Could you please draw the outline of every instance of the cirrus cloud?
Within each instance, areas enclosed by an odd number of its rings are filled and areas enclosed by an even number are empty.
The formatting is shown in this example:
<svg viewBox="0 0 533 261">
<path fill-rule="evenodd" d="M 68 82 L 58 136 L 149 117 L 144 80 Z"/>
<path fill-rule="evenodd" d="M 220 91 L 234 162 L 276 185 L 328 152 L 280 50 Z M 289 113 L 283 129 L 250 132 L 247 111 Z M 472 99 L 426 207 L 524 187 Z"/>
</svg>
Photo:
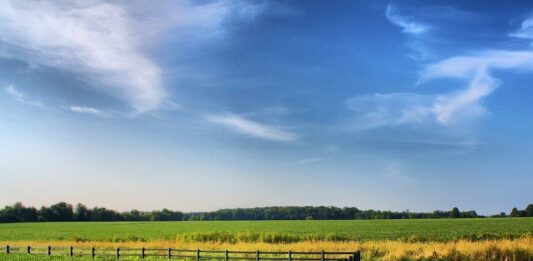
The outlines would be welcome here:
<svg viewBox="0 0 533 261">
<path fill-rule="evenodd" d="M 466 85 L 444 93 L 428 94 L 406 93 L 382 93 L 357 95 L 347 100 L 347 106 L 356 112 L 356 129 L 370 129 L 387 126 L 398 126 L 408 124 L 430 124 L 435 123 L 449 126 L 470 119 L 474 119 L 486 114 L 487 110 L 482 103 L 483 99 L 493 93 L 500 85 L 502 81 L 493 76 L 493 71 L 504 70 L 516 70 L 529 71 L 533 70 L 533 50 L 488 50 L 472 53 L 468 55 L 458 55 L 428 65 L 421 71 L 417 85 L 433 80 L 448 78 L 455 78 L 465 80 Z M 401 19 L 394 20 L 393 6 L 389 5 L 386 14 L 390 21 L 404 28 L 404 32 L 414 34 L 423 33 L 426 31 L 417 29 L 416 24 L 410 23 Z M 533 17 L 529 17 L 523 21 L 520 28 L 509 36 L 532 40 Z"/>
<path fill-rule="evenodd" d="M 70 105 L 69 110 L 76 113 L 86 114 L 104 118 L 107 118 L 111 115 L 99 109 L 94 108 L 90 107 L 78 106 L 71 106 Z"/>
<path fill-rule="evenodd" d="M 209 122 L 217 124 L 224 126 L 233 131 L 239 133 L 249 136 L 262 139 L 285 142 L 293 141 L 297 139 L 297 135 L 291 132 L 290 132 L 279 126 L 271 125 L 250 120 L 235 114 L 227 113 L 226 114 L 214 115 L 209 115 L 205 117 Z"/>
<path fill-rule="evenodd" d="M 403 32 L 410 34 L 417 35 L 425 33 L 429 31 L 429 27 L 426 25 L 415 21 L 410 17 L 399 14 L 396 6 L 392 4 L 388 4 L 386 8 L 385 14 L 387 19 L 392 23 L 397 26 L 401 27 Z"/>
<path fill-rule="evenodd" d="M 263 10 L 245 2 L 215 1 L 207 3 L 198 3 L 191 1 L 170 2 L 166 1 L 108 1 L 100 0 L 44 1 L 30 0 L 26 1 L 4 0 L 0 6 L 0 56 L 23 61 L 36 67 L 44 66 L 81 75 L 92 86 L 124 101 L 132 107 L 137 114 L 163 107 L 168 103 L 168 94 L 163 85 L 162 80 L 163 69 L 148 55 L 147 48 L 161 34 L 169 31 L 186 39 L 197 40 L 216 35 L 221 35 L 224 31 L 223 25 L 226 20 L 235 17 L 249 16 Z"/>
<path fill-rule="evenodd" d="M 35 107 L 42 109 L 46 109 L 46 106 L 40 101 L 27 99 L 25 95 L 20 91 L 13 86 L 14 85 L 10 85 L 5 88 L 5 90 L 9 96 L 10 94 L 10 96 L 15 100 L 23 104 Z"/>
</svg>

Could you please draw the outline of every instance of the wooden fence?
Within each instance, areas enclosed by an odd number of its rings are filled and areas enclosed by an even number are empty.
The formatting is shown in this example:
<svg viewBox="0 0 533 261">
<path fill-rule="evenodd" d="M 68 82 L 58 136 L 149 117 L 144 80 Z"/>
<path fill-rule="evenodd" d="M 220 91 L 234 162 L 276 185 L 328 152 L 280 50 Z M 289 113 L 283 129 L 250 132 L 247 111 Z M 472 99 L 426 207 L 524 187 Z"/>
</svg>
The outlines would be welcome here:
<svg viewBox="0 0 533 261">
<path fill-rule="evenodd" d="M 215 250 L 203 250 L 197 249 L 193 250 L 169 248 L 117 248 L 73 247 L 33 246 L 13 246 L 7 245 L 3 247 L 2 252 L 7 255 L 14 254 L 44 255 L 51 256 L 68 256 L 73 257 L 77 256 L 100 257 L 114 257 L 119 260 L 122 257 L 136 257 L 143 259 L 146 257 L 159 257 L 171 259 L 189 259 L 197 261 L 204 260 L 253 260 L 258 261 L 262 260 L 299 261 L 361 261 L 361 256 L 360 251 L 346 252 L 328 252 L 324 251 L 318 252 L 299 252 L 245 251 Z"/>
</svg>

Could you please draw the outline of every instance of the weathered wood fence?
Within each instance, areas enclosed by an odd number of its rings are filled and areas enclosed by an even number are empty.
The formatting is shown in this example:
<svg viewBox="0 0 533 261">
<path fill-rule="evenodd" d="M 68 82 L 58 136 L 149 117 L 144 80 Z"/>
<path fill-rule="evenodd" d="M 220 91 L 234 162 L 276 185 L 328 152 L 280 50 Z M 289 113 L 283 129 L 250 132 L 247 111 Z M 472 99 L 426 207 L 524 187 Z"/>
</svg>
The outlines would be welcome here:
<svg viewBox="0 0 533 261">
<path fill-rule="evenodd" d="M 297 261 L 361 261 L 361 256 L 360 251 L 346 252 L 329 252 L 324 251 L 318 252 L 296 252 L 248 251 L 213 250 L 162 248 L 117 248 L 73 247 L 33 246 L 13 246 L 7 245 L 3 247 L 3 254 L 21 254 L 76 257 L 74 256 L 107 257 L 114 257 L 119 260 L 122 257 L 136 257 L 143 259 L 146 257 L 159 257 L 171 259 L 189 259 L 197 261 L 204 260 L 253 260 L 257 261 L 264 260 Z"/>
</svg>

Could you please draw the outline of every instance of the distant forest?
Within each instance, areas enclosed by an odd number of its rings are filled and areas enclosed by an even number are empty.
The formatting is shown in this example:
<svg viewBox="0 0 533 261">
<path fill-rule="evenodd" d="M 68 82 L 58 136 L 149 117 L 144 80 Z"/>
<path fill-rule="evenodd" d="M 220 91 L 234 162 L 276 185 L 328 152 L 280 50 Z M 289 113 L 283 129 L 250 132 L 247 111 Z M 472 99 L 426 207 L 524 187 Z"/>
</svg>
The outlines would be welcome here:
<svg viewBox="0 0 533 261">
<path fill-rule="evenodd" d="M 34 207 L 27 207 L 20 203 L 0 209 L 0 223 L 27 222 L 87 221 L 203 221 L 226 220 L 352 220 L 375 219 L 407 219 L 452 218 L 468 218 L 485 217 L 479 215 L 474 211 L 461 211 L 457 208 L 447 211 L 435 211 L 427 213 L 422 213 L 406 211 L 399 212 L 389 211 L 361 210 L 354 207 L 346 207 L 342 208 L 321 206 L 317 207 L 308 206 L 302 207 L 270 207 L 225 209 L 209 212 L 202 212 L 186 213 L 165 209 L 153 211 L 143 211 L 133 210 L 125 212 L 121 212 L 99 207 L 89 208 L 85 205 L 80 203 L 75 206 L 64 202 L 60 202 L 51 206 L 38 209 Z M 533 217 L 533 204 L 529 204 L 523 211 L 513 207 L 510 216 L 503 213 L 491 217 Z"/>
</svg>

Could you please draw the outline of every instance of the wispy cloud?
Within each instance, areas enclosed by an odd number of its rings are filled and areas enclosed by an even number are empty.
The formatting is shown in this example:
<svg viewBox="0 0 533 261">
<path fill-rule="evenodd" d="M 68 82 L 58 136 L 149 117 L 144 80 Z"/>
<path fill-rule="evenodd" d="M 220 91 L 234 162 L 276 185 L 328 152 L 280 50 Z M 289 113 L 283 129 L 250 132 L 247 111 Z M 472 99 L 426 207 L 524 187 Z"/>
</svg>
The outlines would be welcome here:
<svg viewBox="0 0 533 261">
<path fill-rule="evenodd" d="M 485 115 L 487 111 L 481 103 L 482 99 L 494 91 L 497 87 L 499 82 L 491 76 L 487 69 L 486 64 L 479 64 L 478 71 L 471 74 L 466 74 L 461 70 L 449 77 L 459 77 L 459 74 L 464 74 L 468 81 L 468 86 L 463 89 L 440 94 L 425 95 L 414 93 L 388 93 L 386 94 L 378 93 L 371 95 L 359 95 L 353 97 L 347 101 L 347 106 L 355 112 L 356 112 L 355 129 L 370 129 L 388 126 L 399 126 L 409 124 L 437 124 L 449 126 L 479 117 Z M 423 75 L 423 81 L 439 77 L 447 77 L 446 73 L 438 73 L 432 70 L 440 70 L 440 65 L 433 65 Z M 465 65 L 458 64 L 456 65 L 451 65 L 451 71 Z M 446 67 L 441 70 L 447 71 Z"/>
<path fill-rule="evenodd" d="M 23 94 L 17 90 L 15 88 L 13 85 L 9 85 L 6 89 L 6 92 L 14 98 L 18 100 L 24 99 L 23 98 Z"/>
<path fill-rule="evenodd" d="M 487 110 L 479 103 L 483 98 L 491 94 L 498 86 L 500 81 L 491 75 L 491 71 L 496 70 L 506 70 L 518 68 L 525 70 L 533 70 L 533 51 L 504 51 L 496 50 L 483 52 L 470 56 L 460 56 L 450 58 L 429 66 L 422 72 L 421 81 L 422 82 L 432 79 L 443 78 L 459 78 L 466 79 L 468 83 L 467 87 L 452 94 L 440 96 L 434 104 L 434 108 L 438 121 L 444 124 L 452 123 L 454 120 L 464 116 L 476 116 L 481 115 Z"/>
<path fill-rule="evenodd" d="M 269 140 L 286 142 L 293 141 L 297 139 L 297 135 L 293 133 L 288 131 L 281 127 L 257 122 L 250 120 L 235 114 L 227 113 L 228 114 L 216 115 L 210 115 L 205 118 L 210 122 L 222 125 L 233 131 L 246 135 L 253 137 Z"/>
<path fill-rule="evenodd" d="M 104 118 L 108 118 L 111 116 L 110 114 L 103 111 L 102 110 L 90 107 L 76 106 L 72 106 L 68 108 L 71 111 L 77 113 L 86 114 L 90 115 Z"/>
<path fill-rule="evenodd" d="M 34 100 L 27 99 L 23 93 L 16 89 L 13 85 L 10 85 L 6 87 L 5 91 L 15 100 L 26 105 L 27 105 L 39 108 L 44 109 L 46 108 L 42 102 Z"/>
<path fill-rule="evenodd" d="M 429 31 L 429 26 L 416 21 L 410 17 L 400 14 L 397 7 L 393 3 L 389 3 L 386 8 L 385 14 L 387 19 L 392 23 L 397 26 L 401 27 L 403 32 L 410 34 L 417 35 L 425 33 Z"/>
<path fill-rule="evenodd" d="M 83 1 L 79 0 L 69 1 L 41 1 L 31 0 L 27 1 L 5 0 L 0 7 L 0 56 L 16 59 L 38 66 L 45 66 L 73 72 L 90 78 L 91 85 L 119 98 L 127 102 L 139 113 L 157 109 L 165 104 L 168 95 L 162 83 L 162 68 L 155 63 L 145 51 L 146 47 L 165 31 L 173 30 L 173 34 L 177 34 L 196 39 L 213 35 L 219 35 L 224 31 L 223 24 L 226 19 L 237 16 L 251 16 L 261 10 L 246 2 L 222 1 L 215 1 L 200 4 L 190 1 L 165 2 L 161 1 L 150 2 L 140 1 L 107 1 L 99 0 Z"/>
<path fill-rule="evenodd" d="M 347 102 L 347 106 L 356 113 L 355 126 L 356 129 L 371 129 L 386 126 L 398 126 L 406 124 L 419 123 L 425 123 L 431 119 L 433 112 L 431 107 L 434 97 L 412 93 L 392 93 L 386 94 L 376 93 L 369 95 L 360 95 L 350 98 Z"/>
<path fill-rule="evenodd" d="M 357 95 L 347 101 L 347 106 L 356 112 L 356 129 L 370 129 L 388 126 L 398 126 L 408 124 L 431 124 L 435 123 L 449 126 L 485 115 L 487 110 L 482 103 L 483 99 L 493 93 L 501 85 L 501 80 L 494 77 L 493 72 L 499 70 L 508 70 L 519 69 L 523 71 L 533 71 L 533 51 L 529 50 L 514 51 L 502 50 L 487 50 L 473 53 L 469 55 L 455 56 L 426 66 L 421 72 L 417 85 L 433 80 L 445 78 L 458 78 L 466 81 L 466 86 L 450 86 L 453 91 L 437 94 L 395 93 L 364 95 Z M 521 24 L 521 28 L 510 35 L 513 37 L 519 37 L 527 39 L 533 39 L 533 18 L 529 17 Z"/>
<path fill-rule="evenodd" d="M 32 64 L 49 66 L 88 74 L 96 81 L 95 85 L 130 102 L 139 111 L 144 111 L 156 108 L 165 95 L 160 83 L 160 68 L 143 55 L 140 50 L 141 40 L 136 37 L 135 21 L 120 5 L 98 1 L 13 1 L 7 0 L 0 6 L 0 38 L 3 44 L 2 55 L 25 61 Z"/>
<path fill-rule="evenodd" d="M 510 34 L 509 36 L 513 37 L 526 39 L 531 40 L 533 40 L 533 17 L 529 17 L 523 21 L 520 28 Z"/>
<path fill-rule="evenodd" d="M 430 56 L 429 52 L 423 42 L 423 38 L 430 30 L 430 26 L 426 24 L 416 20 L 416 19 L 407 15 L 401 14 L 399 8 L 395 5 L 393 3 L 389 3 L 386 8 L 385 15 L 388 20 L 393 24 L 401 28 L 403 33 L 407 34 L 410 38 L 407 45 L 412 51 L 412 53 L 407 55 L 414 59 L 425 59 Z"/>
</svg>

